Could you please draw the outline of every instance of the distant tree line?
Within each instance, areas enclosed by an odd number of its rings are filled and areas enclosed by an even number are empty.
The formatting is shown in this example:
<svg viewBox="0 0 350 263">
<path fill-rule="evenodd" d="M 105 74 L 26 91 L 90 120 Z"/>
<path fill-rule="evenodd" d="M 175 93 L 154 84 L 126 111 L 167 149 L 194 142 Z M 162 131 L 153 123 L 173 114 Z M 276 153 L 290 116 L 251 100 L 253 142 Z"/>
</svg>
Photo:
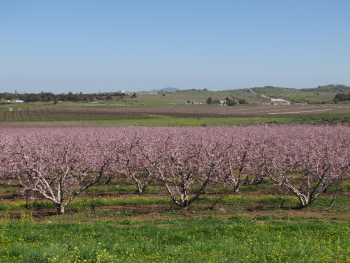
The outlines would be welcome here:
<svg viewBox="0 0 350 263">
<path fill-rule="evenodd" d="M 320 92 L 337 93 L 341 93 L 348 92 L 350 91 L 350 87 L 345 85 L 329 85 L 325 86 L 318 86 L 317 88 L 301 89 L 300 90 L 300 91 L 307 92 L 315 92 L 313 93 Z"/>
<path fill-rule="evenodd" d="M 102 100 L 111 100 L 115 97 L 120 97 L 120 99 L 123 99 L 126 94 L 127 93 L 113 92 L 102 92 L 104 93 L 98 92 L 100 93 L 96 93 L 92 94 L 97 98 L 95 99 Z"/>
<path fill-rule="evenodd" d="M 96 100 L 96 96 L 92 94 L 83 94 L 82 92 L 74 94 L 71 91 L 67 94 L 61 93 L 63 94 L 54 94 L 50 92 L 42 92 L 37 94 L 33 93 L 27 94 L 20 94 L 4 93 L 0 93 L 0 99 L 10 100 L 19 99 L 17 100 L 22 100 L 25 102 L 36 102 L 40 101 L 43 102 L 58 101 L 87 102 L 91 102 Z"/>
<path fill-rule="evenodd" d="M 232 99 L 228 97 L 225 98 L 225 99 L 227 106 L 233 106 L 239 104 L 248 104 L 248 102 L 244 99 L 239 99 L 238 102 L 235 102 L 234 99 Z M 207 104 L 211 105 L 212 104 L 216 104 L 214 105 L 222 104 L 219 102 L 221 101 L 217 99 L 213 100 L 211 97 L 207 98 L 206 103 Z"/>
<path fill-rule="evenodd" d="M 336 103 L 339 102 L 346 101 L 350 101 L 350 91 L 348 94 L 344 93 L 340 93 L 336 94 L 336 95 L 333 101 Z"/>
</svg>

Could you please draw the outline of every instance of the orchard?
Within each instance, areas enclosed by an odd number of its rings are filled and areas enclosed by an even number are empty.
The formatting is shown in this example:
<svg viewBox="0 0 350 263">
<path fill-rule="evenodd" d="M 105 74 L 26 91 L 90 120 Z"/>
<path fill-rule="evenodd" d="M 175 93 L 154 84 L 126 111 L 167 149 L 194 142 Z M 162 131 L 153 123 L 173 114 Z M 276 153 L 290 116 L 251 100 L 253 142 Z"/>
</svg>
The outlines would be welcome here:
<svg viewBox="0 0 350 263">
<path fill-rule="evenodd" d="M 333 127 L 323 126 L 290 125 L 269 127 L 262 126 L 230 127 L 161 127 L 155 128 L 137 127 L 117 128 L 101 127 L 79 128 L 64 128 L 2 129 L 0 141 L 0 177 L 3 184 L 20 186 L 22 193 L 31 193 L 53 202 L 59 214 L 65 214 L 65 208 L 76 196 L 96 184 L 102 182 L 107 183 L 113 179 L 123 178 L 134 180 L 139 194 L 143 194 L 150 184 L 157 182 L 163 185 L 174 204 L 180 207 L 187 208 L 203 194 L 208 186 L 213 185 L 233 188 L 238 192 L 243 183 L 264 185 L 264 181 L 269 180 L 293 194 L 299 199 L 299 207 L 305 207 L 311 204 L 333 184 L 348 174 L 350 165 L 350 127 L 340 126 Z"/>
</svg>

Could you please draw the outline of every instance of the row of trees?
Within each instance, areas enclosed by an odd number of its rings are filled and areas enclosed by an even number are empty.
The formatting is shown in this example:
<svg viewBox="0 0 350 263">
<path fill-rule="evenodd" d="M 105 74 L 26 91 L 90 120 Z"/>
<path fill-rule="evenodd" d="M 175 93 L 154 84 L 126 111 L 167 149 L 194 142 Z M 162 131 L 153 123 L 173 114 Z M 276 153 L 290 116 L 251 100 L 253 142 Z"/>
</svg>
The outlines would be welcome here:
<svg viewBox="0 0 350 263">
<path fill-rule="evenodd" d="M 244 99 L 239 99 L 236 103 L 234 99 L 230 99 L 228 96 L 226 99 L 225 97 L 225 102 L 227 106 L 234 106 L 238 104 L 248 104 L 248 102 Z M 211 97 L 207 98 L 207 99 L 206 103 L 210 105 L 212 104 L 221 105 L 220 100 L 213 100 L 212 97 Z"/>
<path fill-rule="evenodd" d="M 85 102 L 91 102 L 96 100 L 96 99 L 95 95 L 91 94 L 83 94 L 82 92 L 75 94 L 74 95 L 71 91 L 67 94 L 61 93 L 63 94 L 54 94 L 50 92 L 42 92 L 37 94 L 33 93 L 27 94 L 20 94 L 4 93 L 0 93 L 0 99 L 10 100 L 17 99 L 22 100 L 25 102 L 35 102 L 39 101 L 43 102 L 58 101 L 67 101 L 80 102 L 78 101 Z"/>
<path fill-rule="evenodd" d="M 226 99 L 225 97 L 225 102 L 227 106 L 233 106 L 239 104 L 248 104 L 248 102 L 244 99 L 239 99 L 238 102 L 235 102 L 234 99 L 232 99 L 228 97 Z M 209 97 L 208 99 L 207 97 L 206 104 L 212 105 L 210 104 L 221 105 L 220 100 L 217 99 L 213 100 L 212 97 Z"/>
<path fill-rule="evenodd" d="M 181 207 L 189 207 L 205 190 L 208 185 L 216 185 L 232 187 L 238 192 L 243 182 L 260 183 L 267 179 L 288 190 L 299 198 L 301 207 L 308 206 L 332 184 L 346 175 L 350 166 L 350 129 L 346 127 L 279 126 L 275 127 L 250 126 L 250 127 L 182 127 L 140 128 L 92 128 L 30 129 L 3 130 L 0 140 L 0 177 L 2 182 L 21 186 L 23 191 L 35 192 L 54 203 L 59 213 L 64 213 L 65 207 L 80 193 L 103 179 L 107 182 L 118 177 L 133 179 L 141 195 L 154 180 L 163 184 L 174 203 Z"/>
</svg>

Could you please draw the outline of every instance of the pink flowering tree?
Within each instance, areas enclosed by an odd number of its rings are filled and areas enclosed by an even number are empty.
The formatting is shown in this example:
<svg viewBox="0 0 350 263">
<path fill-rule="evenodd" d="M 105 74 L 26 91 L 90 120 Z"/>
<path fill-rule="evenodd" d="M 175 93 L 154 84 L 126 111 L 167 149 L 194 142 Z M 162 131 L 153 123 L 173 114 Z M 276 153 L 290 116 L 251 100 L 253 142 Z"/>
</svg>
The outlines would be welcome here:
<svg viewBox="0 0 350 263">
<path fill-rule="evenodd" d="M 173 128 L 169 129 L 163 128 L 157 136 L 157 143 L 152 147 L 139 146 L 140 151 L 149 161 L 156 170 L 156 179 L 164 183 L 168 193 L 173 201 L 177 206 L 187 208 L 203 194 L 208 184 L 213 180 L 217 181 L 218 174 L 217 170 L 223 157 L 223 153 L 222 145 L 212 137 L 212 129 L 188 128 Z"/>
<path fill-rule="evenodd" d="M 6 146 L 7 164 L 2 174 L 7 176 L 13 180 L 17 181 L 24 191 L 29 191 L 37 194 L 53 202 L 59 214 L 63 214 L 67 205 L 80 193 L 98 182 L 104 175 L 112 172 L 110 165 L 113 159 L 113 151 L 116 147 L 114 142 L 103 137 L 103 134 L 92 131 L 88 132 L 77 129 L 59 129 L 55 131 L 51 129 L 23 130 L 15 130 L 10 138 L 10 143 Z"/>
<path fill-rule="evenodd" d="M 187 208 L 204 193 L 208 185 L 220 183 L 225 186 L 233 186 L 237 192 L 242 183 L 243 172 L 259 182 L 266 178 L 287 189 L 299 198 L 301 207 L 307 206 L 313 202 L 336 181 L 340 179 L 349 171 L 350 159 L 350 131 L 348 127 L 275 126 L 266 128 L 257 126 L 242 127 L 136 128 L 83 128 L 39 129 L 3 129 L 0 141 L 0 179 L 4 182 L 12 181 L 21 186 L 23 191 L 31 191 L 53 202 L 60 214 L 64 213 L 66 206 L 80 193 L 103 179 L 111 180 L 119 174 L 123 174 L 134 180 L 140 194 L 155 180 L 162 182 L 171 198 L 176 205 Z"/>
<path fill-rule="evenodd" d="M 330 127 L 292 127 L 288 127 L 276 128 L 274 139 L 274 145 L 269 145 L 271 148 L 270 155 L 264 167 L 265 171 L 274 182 L 278 183 L 281 187 L 285 187 L 297 196 L 300 201 L 300 206 L 305 207 L 314 202 L 322 192 L 326 191 L 336 180 L 341 179 L 344 174 L 348 171 L 350 164 L 350 148 L 348 139 L 350 135 L 346 127 L 340 127 L 336 128 Z"/>
<path fill-rule="evenodd" d="M 4 131 L 0 139 L 0 174 L 1 184 L 5 184 L 8 180 L 7 169 L 6 169 L 10 161 L 8 157 L 9 157 L 8 145 L 10 144 L 10 139 Z"/>
<path fill-rule="evenodd" d="M 226 149 L 223 149 L 223 154 L 220 162 L 217 167 L 217 172 L 220 175 L 216 177 L 221 181 L 214 181 L 217 183 L 227 186 L 233 187 L 235 192 L 238 192 L 242 184 L 242 177 L 244 172 L 248 172 L 247 169 L 249 166 L 250 162 L 251 140 L 247 137 L 243 136 L 246 134 L 240 134 L 232 137 L 225 140 Z"/>
<path fill-rule="evenodd" d="M 276 148 L 276 144 L 274 138 L 259 137 L 257 137 L 252 146 L 252 151 L 250 151 L 250 157 L 251 163 L 250 161 L 248 169 L 249 173 L 253 178 L 252 180 L 258 184 L 262 184 L 263 180 L 269 178 L 270 171 L 273 171 L 272 166 L 272 159 L 275 155 Z"/>
<path fill-rule="evenodd" d="M 155 179 L 155 169 L 150 162 L 140 150 L 140 148 L 148 147 L 150 149 L 155 149 L 153 144 L 155 138 L 149 137 L 155 133 L 150 130 L 143 128 L 127 129 L 127 135 L 125 135 L 123 141 L 120 146 L 121 150 L 117 152 L 120 166 L 121 163 L 123 168 L 122 173 L 132 180 L 134 180 L 136 185 L 138 194 L 144 194 L 147 188 Z"/>
</svg>

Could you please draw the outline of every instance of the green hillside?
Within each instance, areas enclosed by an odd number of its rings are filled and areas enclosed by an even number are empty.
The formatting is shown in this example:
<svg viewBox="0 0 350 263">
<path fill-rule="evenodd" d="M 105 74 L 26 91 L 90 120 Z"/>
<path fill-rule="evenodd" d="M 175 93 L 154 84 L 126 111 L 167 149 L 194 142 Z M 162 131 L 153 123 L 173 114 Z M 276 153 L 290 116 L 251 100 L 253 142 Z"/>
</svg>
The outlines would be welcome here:
<svg viewBox="0 0 350 263">
<path fill-rule="evenodd" d="M 306 89 L 302 89 L 299 91 L 308 92 L 323 92 L 335 94 L 338 93 L 346 93 L 350 92 L 350 88 L 349 86 L 334 84 L 329 84 L 331 85 L 323 86 L 319 86 L 316 88 Z"/>
<path fill-rule="evenodd" d="M 244 91 L 250 90 L 252 94 L 255 93 L 256 97 L 262 101 L 273 98 L 278 98 L 287 100 L 296 103 L 325 103 L 329 102 L 334 98 L 337 93 L 341 93 L 350 92 L 350 87 L 343 85 L 328 85 L 324 86 L 320 86 L 316 88 L 304 89 L 299 89 L 280 87 L 267 86 L 263 87 L 257 87 L 249 89 L 241 90 L 234 90 L 233 92 L 239 96 Z"/>
<path fill-rule="evenodd" d="M 125 97 L 123 101 L 119 101 L 116 103 L 126 103 L 126 105 L 149 106 L 183 105 L 187 103 L 201 104 L 205 104 L 208 97 L 212 97 L 213 100 L 223 100 L 228 97 L 237 101 L 240 99 L 245 99 L 250 104 L 260 104 L 264 102 L 269 103 L 273 97 L 287 100 L 293 103 L 326 103 L 331 102 L 337 93 L 344 92 L 350 92 L 350 87 L 343 85 L 327 85 L 309 89 L 299 89 L 280 87 L 267 86 L 263 87 L 258 87 L 243 89 L 217 91 L 201 90 L 183 90 L 179 92 L 168 92 L 153 94 L 140 94 L 134 99 Z"/>
</svg>

